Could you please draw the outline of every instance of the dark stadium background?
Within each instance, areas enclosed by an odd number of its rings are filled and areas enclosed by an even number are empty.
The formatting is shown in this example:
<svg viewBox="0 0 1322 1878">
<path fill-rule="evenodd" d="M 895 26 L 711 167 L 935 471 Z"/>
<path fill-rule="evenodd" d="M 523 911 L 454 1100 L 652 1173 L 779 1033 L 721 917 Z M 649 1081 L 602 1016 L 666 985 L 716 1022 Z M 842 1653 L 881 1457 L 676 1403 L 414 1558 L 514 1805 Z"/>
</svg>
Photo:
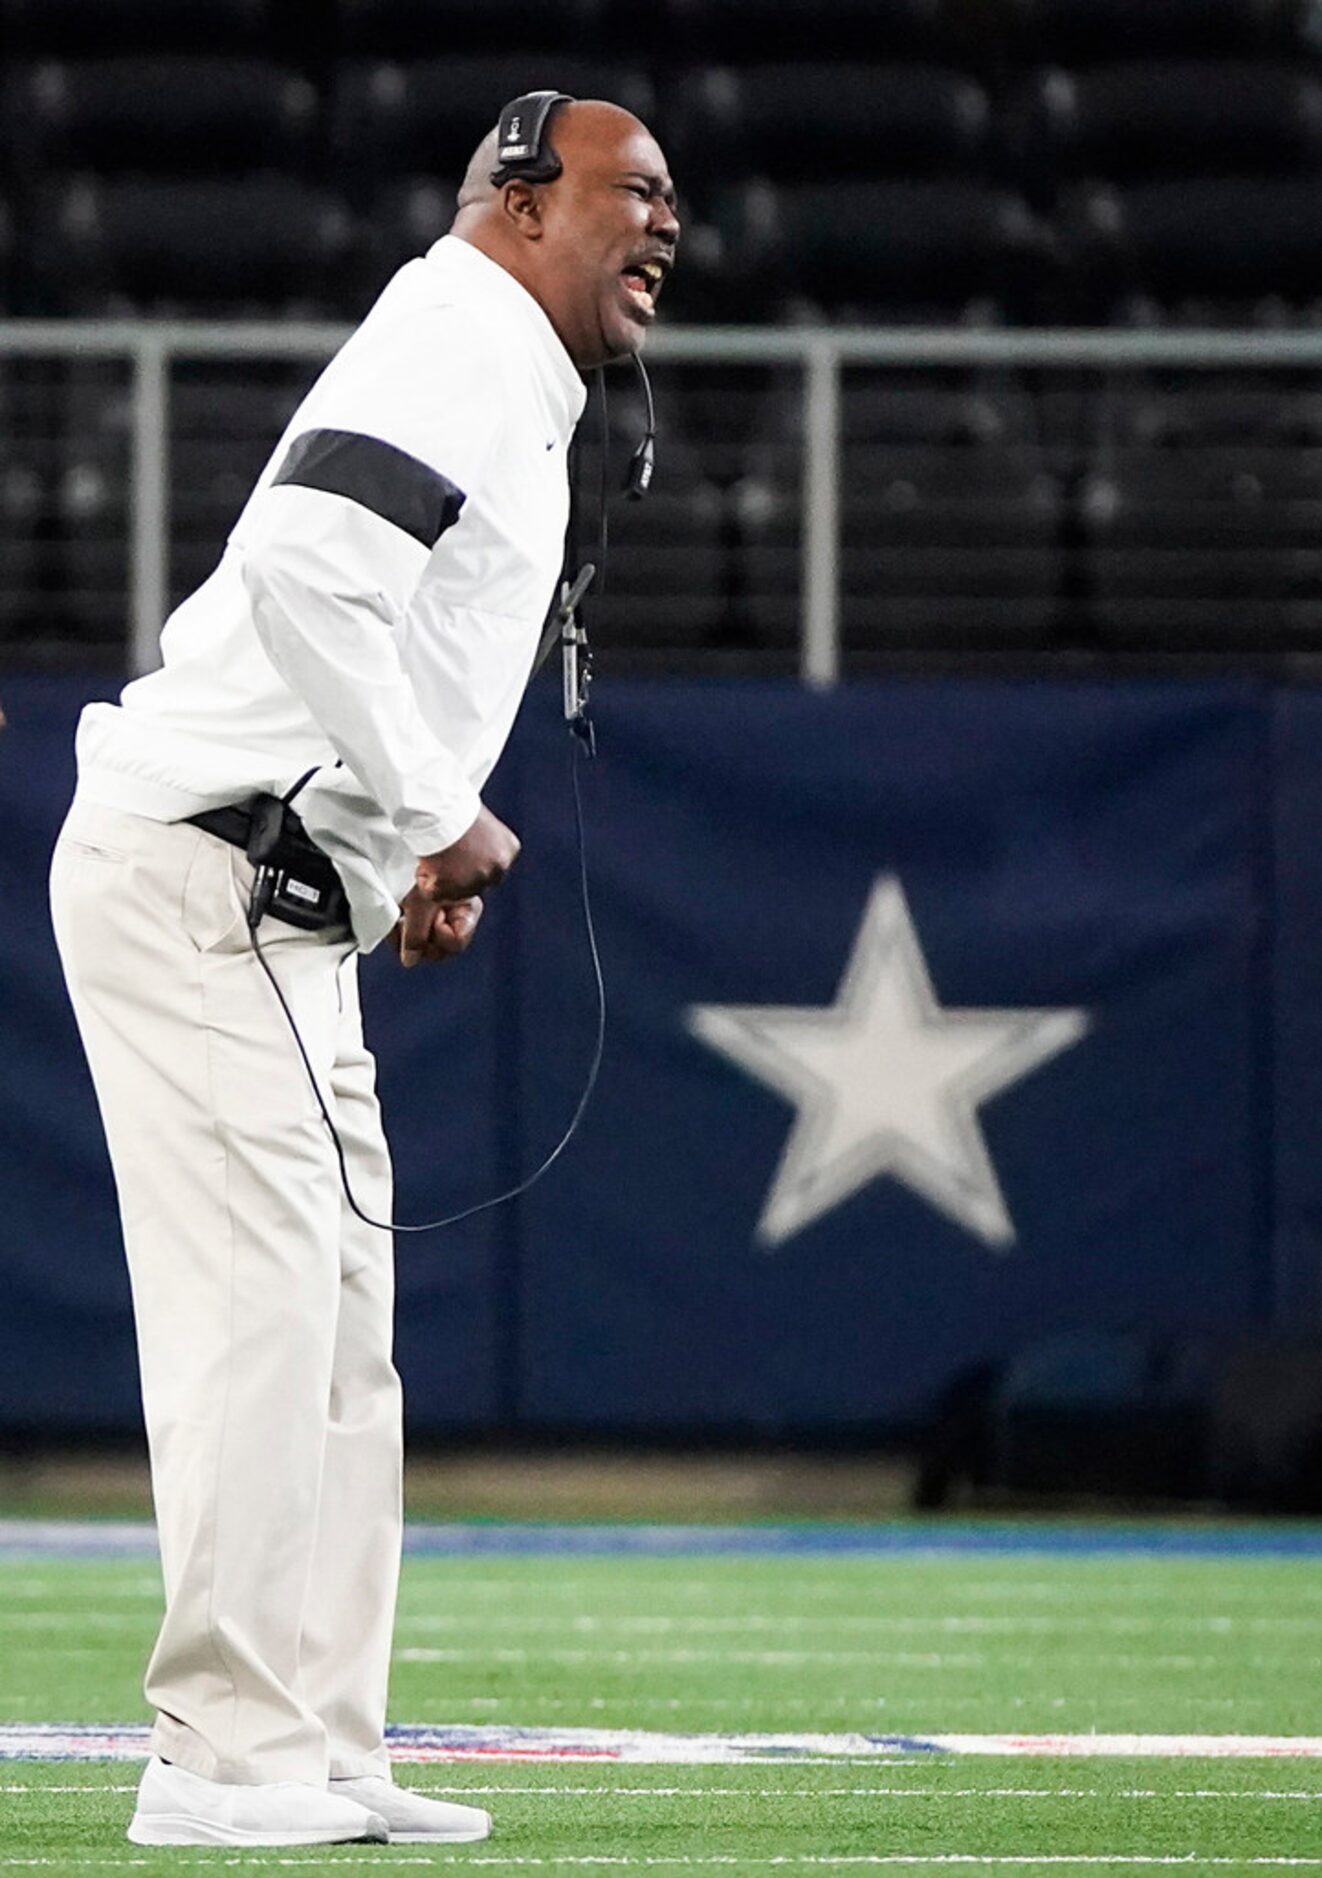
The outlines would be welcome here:
<svg viewBox="0 0 1322 1878">
<path fill-rule="evenodd" d="M 849 1496 L 894 1473 L 932 1504 L 1056 1488 L 1316 1509 L 1322 1499 L 1319 1246 L 1322 1217 L 1322 710 L 1314 661 L 1322 645 L 1322 9 L 1303 0 L 337 0 L 0 0 L 0 695 L 11 723 L 0 742 L 0 1433 L 20 1482 L 54 1442 L 135 1449 L 134 1365 L 107 1171 L 44 920 L 44 864 L 67 792 L 77 703 L 114 690 L 141 644 L 142 450 L 166 444 L 169 542 L 156 597 L 175 600 L 198 582 L 335 329 L 357 317 L 391 269 L 446 229 L 464 162 L 506 98 L 535 86 L 618 99 L 656 129 L 680 189 L 686 232 L 652 355 L 662 436 L 654 497 L 613 511 L 609 586 L 594 608 L 604 751 L 587 799 L 613 1019 L 603 1085 L 581 1140 L 537 1196 L 427 1251 L 401 1254 L 401 1352 L 419 1447 L 754 1451 L 811 1503 L 851 1455 Z M 783 1101 L 701 1045 L 684 1017 L 694 1006 L 830 1006 L 874 880 L 899 879 L 943 1007 L 1086 1009 L 1087 1040 L 986 1106 L 981 1122 L 1019 1238 L 997 1254 L 897 1179 L 875 1179 L 771 1253 L 752 1234 L 791 1120 Z M 441 990 L 368 973 L 406 1215 L 488 1191 L 535 1160 L 573 1104 L 592 1031 L 555 696 L 538 690 L 496 786 L 528 849 L 481 957 Z M 643 415 L 629 375 L 611 375 L 611 449 L 622 469 Z M 419 1097 L 435 1060 L 463 1066 L 463 1100 Z M 159 377 L 144 370 L 144 331 L 172 335 Z M 839 639 L 804 653 L 811 610 Z M 179 321 L 221 323 L 193 353 Z M 808 539 L 829 505 L 825 564 Z M 580 469 L 598 474 L 592 418 Z"/>
</svg>

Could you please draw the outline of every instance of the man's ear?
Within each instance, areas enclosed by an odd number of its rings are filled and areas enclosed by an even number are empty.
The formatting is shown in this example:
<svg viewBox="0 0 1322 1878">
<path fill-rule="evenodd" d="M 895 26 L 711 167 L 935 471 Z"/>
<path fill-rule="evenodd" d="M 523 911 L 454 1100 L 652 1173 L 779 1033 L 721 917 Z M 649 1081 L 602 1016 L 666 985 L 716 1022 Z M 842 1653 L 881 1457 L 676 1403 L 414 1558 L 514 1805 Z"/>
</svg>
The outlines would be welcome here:
<svg viewBox="0 0 1322 1878">
<path fill-rule="evenodd" d="M 514 231 L 523 238 L 531 240 L 541 239 L 543 232 L 540 195 L 536 186 L 528 181 L 517 178 L 505 185 L 503 192 L 503 212 Z"/>
</svg>

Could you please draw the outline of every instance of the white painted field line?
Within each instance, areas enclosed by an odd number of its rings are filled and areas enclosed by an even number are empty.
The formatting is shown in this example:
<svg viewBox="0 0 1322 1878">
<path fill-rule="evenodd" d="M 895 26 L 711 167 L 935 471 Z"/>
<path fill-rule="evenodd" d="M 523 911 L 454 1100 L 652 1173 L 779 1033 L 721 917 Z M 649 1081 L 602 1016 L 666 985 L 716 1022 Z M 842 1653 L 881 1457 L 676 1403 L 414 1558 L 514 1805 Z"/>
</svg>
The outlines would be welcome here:
<svg viewBox="0 0 1322 1878">
<path fill-rule="evenodd" d="M 1204 1789 L 1191 1790 L 1039 1788 L 969 1788 L 870 1786 L 828 1787 L 682 1786 L 621 1787 L 611 1783 L 575 1786 L 542 1784 L 442 1785 L 410 1776 L 400 1783 L 427 1795 L 488 1797 L 521 1796 L 627 1798 L 673 1797 L 791 1799 L 877 1798 L 932 1801 L 1001 1799 L 1184 1800 L 1282 1802 L 1322 1804 L 1322 1790 Z M 2 1796 L 137 1793 L 137 1784 L 73 1784 L 13 1783 L 0 1785 Z"/>
<path fill-rule="evenodd" d="M 1051 1866 L 1187 1867 L 1280 1868 L 1295 1867 L 1322 1868 L 1322 1857 L 1260 1855 L 1244 1858 L 1190 1854 L 1156 1855 L 1099 1854 L 1083 1855 L 1049 1854 L 890 1854 L 839 1855 L 819 1854 L 789 1854 L 761 1857 L 738 1855 L 688 1855 L 643 1857 L 603 1855 L 536 1857 L 500 1857 L 482 1854 L 463 1861 L 467 1864 L 514 1866 L 753 1866 L 773 1868 L 800 1866 L 885 1866 L 918 1869 L 954 1866 L 1000 1867 Z"/>
<path fill-rule="evenodd" d="M 1043 1854 L 894 1854 L 839 1855 L 819 1854 L 789 1854 L 758 1858 L 739 1855 L 701 1855 L 659 1856 L 643 1858 L 610 1855 L 574 1857 L 499 1857 L 483 1854 L 463 1862 L 489 1866 L 727 1866 L 781 1868 L 799 1866 L 883 1866 L 922 1869 L 956 1866 L 997 1867 L 1149 1867 L 1322 1868 L 1322 1857 L 1260 1855 L 1244 1858 L 1190 1854 L 1158 1855 L 1095 1854 L 1089 1855 Z"/>
<path fill-rule="evenodd" d="M 518 1710 L 551 1714 L 589 1712 L 595 1717 L 608 1710 L 676 1715 L 679 1711 L 713 1712 L 716 1720 L 754 1712 L 763 1714 L 772 1705 L 779 1714 L 840 1714 L 842 1725 L 894 1730 L 884 1712 L 893 1705 L 889 1697 L 867 1693 L 839 1696 L 797 1697 L 776 1695 L 773 1706 L 766 1696 L 647 1696 L 630 1692 L 608 1696 L 561 1697 L 532 1693 L 517 1696 Z M 435 1725 L 454 1720 L 459 1711 L 470 1711 L 479 1719 L 514 1720 L 515 1697 L 458 1696 L 447 1699 L 448 1715 L 433 1718 Z M 973 1710 L 981 1718 L 993 1710 L 998 1717 L 1030 1706 L 1028 1698 L 992 1699 L 983 1693 L 941 1693 L 942 1712 Z M 1218 1707 L 1239 1714 L 1278 1707 L 1276 1697 L 1237 1696 L 1215 1697 L 1199 1693 L 1196 1704 L 1201 1712 Z M 1107 1707 L 1117 1714 L 1132 1708 L 1137 1722 L 1149 1719 L 1152 1707 L 1151 1694 L 1111 1692 Z M 1076 1695 L 1031 1704 L 1034 1709 L 1054 1707 L 1062 1717 L 1075 1716 L 1084 1728 L 1091 1717 L 1092 1701 Z M 15 1699 L 25 1707 L 48 1706 L 43 1696 L 8 1698 L 0 1693 L 0 1709 L 13 1708 Z"/>
<path fill-rule="evenodd" d="M 55 1578 L 35 1575 L 27 1578 L 4 1578 L 4 1590 L 7 1598 L 46 1599 L 63 1603 L 78 1580 L 65 1575 Z M 96 1579 L 95 1594 L 96 1600 L 153 1598 L 159 1601 L 162 1595 L 162 1581 L 159 1575 L 151 1576 L 140 1575 L 133 1579 L 116 1582 L 114 1578 L 102 1573 Z M 86 1561 L 78 1561 L 79 1569 Z"/>
<path fill-rule="evenodd" d="M 594 1714 L 611 1707 L 676 1713 L 681 1710 L 731 1712 L 763 1711 L 769 1706 L 767 1696 L 732 1697 L 697 1695 L 678 1697 L 637 1695 L 630 1691 L 626 1695 L 596 1696 L 583 1699 L 531 1694 L 518 1697 L 519 1709 L 535 1708 L 539 1711 L 591 1710 Z M 773 1705 L 778 1713 L 835 1711 L 845 1715 L 886 1710 L 891 1704 L 889 1697 L 864 1693 L 839 1696 L 787 1697 L 776 1694 Z M 982 1693 L 943 1693 L 940 1700 L 943 1711 L 970 1709 L 983 1712 L 1029 1707 L 1028 1698 L 1016 1697 L 998 1702 Z M 1240 1696 L 1214 1697 L 1199 1693 L 1197 1700 L 1200 1711 L 1218 1707 L 1238 1712 L 1277 1706 L 1274 1697 Z M 1108 1707 L 1116 1712 L 1132 1707 L 1145 1720 L 1152 1710 L 1151 1694 L 1113 1692 L 1108 1697 Z M 511 1707 L 511 1697 L 459 1696 L 448 1702 L 450 1709 L 501 1710 Z M 1092 1705 L 1077 1695 L 1069 1699 L 1063 1696 L 1042 1704 L 1063 1712 Z M 886 1718 L 879 1714 L 874 1725 L 881 1726 Z M 1086 1725 L 1087 1712 L 1081 1718 Z"/>
<path fill-rule="evenodd" d="M 668 1649 L 651 1650 L 546 1648 L 528 1649 L 501 1647 L 486 1649 L 445 1648 L 424 1646 L 395 1650 L 396 1661 L 457 1664 L 552 1662 L 564 1665 L 731 1665 L 775 1668 L 820 1663 L 843 1666 L 985 1667 L 985 1653 L 967 1653 L 780 1650 L 776 1651 Z M 1103 1662 L 1111 1660 L 1103 1654 L 1092 1660 Z M 1290 1652 L 1289 1661 L 1298 1662 L 1297 1653 Z"/>
<path fill-rule="evenodd" d="M 540 1632 L 608 1632 L 616 1629 L 635 1634 L 665 1634 L 676 1628 L 699 1633 L 775 1632 L 799 1628 L 864 1628 L 888 1635 L 1027 1636 L 1045 1637 L 1107 1635 L 1143 1637 L 1177 1631 L 1193 1635 L 1223 1636 L 1242 1632 L 1280 1634 L 1322 1634 L 1322 1616 L 1221 1612 L 1193 1615 L 1176 1612 L 1150 1616 L 1017 1614 L 875 1614 L 841 1618 L 828 1614 L 818 1619 L 761 1614 L 739 1617 L 639 1617 L 603 1618 L 587 1614 L 562 1618 L 482 1618 L 484 1628 Z M 400 1632 L 468 1628 L 472 1618 L 426 1613 L 410 1615 L 405 1611 L 397 1621 Z"/>
<path fill-rule="evenodd" d="M 550 1662 L 565 1665 L 711 1666 L 718 1665 L 777 1668 L 824 1664 L 840 1667 L 900 1667 L 982 1669 L 992 1662 L 1004 1667 L 1033 1666 L 1044 1662 L 1071 1666 L 1202 1671 L 1224 1666 L 1224 1657 L 1209 1654 L 1054 1651 L 1010 1653 L 917 1651 L 813 1650 L 588 1649 L 495 1647 L 483 1649 L 407 1646 L 393 1652 L 398 1662 L 450 1664 Z M 1288 1661 L 1292 1666 L 1322 1669 L 1322 1656 L 1301 1656 L 1297 1650 L 1286 1648 L 1274 1653 L 1235 1654 L 1235 1663 L 1264 1668 Z"/>
<path fill-rule="evenodd" d="M 1000 1868 L 1169 1868 L 1290 1869 L 1322 1867 L 1322 1857 L 1257 1855 L 1244 1857 L 1199 1854 L 1137 1855 L 1104 1853 L 1083 1855 L 1053 1854 L 786 1854 L 764 1857 L 740 1855 L 522 1855 L 465 1854 L 435 1857 L 402 1854 L 356 1856 L 341 1847 L 334 1862 L 337 1869 L 351 1870 L 366 1866 L 434 1866 L 438 1863 L 513 1869 L 615 1868 L 640 1869 L 730 1867 L 780 1869 L 799 1867 L 890 1867 L 917 1870 L 957 1867 Z M 100 1857 L 0 1857 L 0 1869 L 115 1869 L 148 1867 L 157 1862 L 145 1858 L 119 1855 Z M 218 1850 L 209 1857 L 174 1857 L 170 1865 L 261 1868 L 295 1866 L 311 1871 L 308 1860 L 276 1855 L 221 1856 Z"/>
<path fill-rule="evenodd" d="M 824 1788 L 815 1787 L 691 1786 L 618 1787 L 614 1783 L 577 1787 L 538 1785 L 442 1786 L 408 1776 L 403 1784 L 430 1794 L 461 1796 L 541 1795 L 598 1796 L 617 1798 L 652 1797 L 747 1797 L 765 1799 L 877 1798 L 946 1801 L 953 1799 L 1089 1799 L 1134 1801 L 1175 1799 L 1304 1802 L 1322 1804 L 1322 1790 L 1199 1789 L 1194 1790 L 1031 1788 L 972 1788 L 859 1786 Z"/>
<path fill-rule="evenodd" d="M 1306 1616 L 1263 1619 L 1257 1607 L 1243 1613 L 1221 1612 L 1191 1617 L 1185 1612 L 1138 1618 L 1119 1613 L 1064 1618 L 1043 1614 L 1029 1616 L 955 1612 L 929 1616 L 874 1612 L 800 1613 L 748 1612 L 732 1615 L 694 1614 L 539 1614 L 493 1613 L 482 1618 L 483 1630 L 541 1634 L 667 1636 L 675 1632 L 710 1635 L 856 1630 L 873 1630 L 886 1633 L 935 1630 L 1015 1634 L 1026 1631 L 1054 1634 L 1063 1630 L 1081 1632 L 1107 1628 L 1157 1630 L 1172 1627 L 1222 1629 L 1227 1626 L 1319 1628 L 1319 1620 Z M 409 1613 L 405 1608 L 396 1620 L 401 1631 L 467 1631 L 474 1621 L 470 1613 L 459 1611 Z"/>
<path fill-rule="evenodd" d="M 616 1706 L 632 1710 L 766 1710 L 767 1696 L 732 1697 L 697 1695 L 674 1697 L 637 1695 L 630 1691 L 627 1695 L 595 1696 L 585 1699 L 529 1694 L 518 1697 L 520 1708 L 534 1707 L 540 1710 L 600 1710 Z M 864 1694 L 788 1698 L 777 1693 L 774 1699 L 775 1710 L 859 1712 L 890 1707 L 889 1697 Z M 1031 1705 L 1028 1698 L 1017 1697 L 998 1702 L 984 1694 L 941 1693 L 942 1710 L 960 1708 L 986 1710 L 1022 1709 Z M 1199 1709 L 1219 1707 L 1237 1712 L 1278 1706 L 1273 1696 L 1209 1696 L 1200 1693 L 1197 1699 Z M 1110 1709 L 1130 1707 L 1150 1716 L 1152 1705 L 1151 1694 L 1113 1693 L 1107 1697 Z M 449 1703 L 450 1708 L 499 1709 L 510 1707 L 511 1697 L 460 1696 Z M 1059 1710 L 1086 1705 L 1080 1697 L 1032 1700 L 1031 1707 L 1053 1706 Z"/>
<path fill-rule="evenodd" d="M 62 1611 L 38 1612 L 0 1612 L 0 1626 L 7 1630 L 65 1630 L 75 1627 L 102 1629 L 143 1628 L 151 1624 L 154 1612 L 144 1612 L 141 1616 L 126 1612 L 72 1612 L 66 1609 Z"/>
</svg>

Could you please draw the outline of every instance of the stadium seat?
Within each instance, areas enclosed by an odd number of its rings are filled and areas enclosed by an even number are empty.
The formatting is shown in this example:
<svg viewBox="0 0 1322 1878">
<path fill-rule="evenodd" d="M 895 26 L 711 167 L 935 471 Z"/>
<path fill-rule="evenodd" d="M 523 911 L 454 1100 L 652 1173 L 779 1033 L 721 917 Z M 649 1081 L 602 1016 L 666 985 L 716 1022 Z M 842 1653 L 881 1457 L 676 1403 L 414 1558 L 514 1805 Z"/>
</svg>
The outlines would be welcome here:
<svg viewBox="0 0 1322 1878">
<path fill-rule="evenodd" d="M 364 310 L 396 268 L 428 249 L 450 226 L 454 217 L 459 180 L 457 176 L 443 180 L 416 178 L 388 182 L 374 194 L 358 197 L 361 206 L 359 254 L 352 289 L 354 309 Z"/>
<path fill-rule="evenodd" d="M 429 247 L 452 223 L 459 183 L 474 148 L 492 124 L 502 102 L 533 82 L 529 66 L 499 58 L 473 57 L 411 66 L 371 63 L 345 65 L 338 79 L 331 114 L 331 171 L 335 184 L 360 213 L 362 228 L 358 266 L 346 304 L 365 305 L 398 265 Z M 555 82 L 588 95 L 606 91 L 645 113 L 651 108 L 648 81 L 636 73 L 558 60 Z"/>
<path fill-rule="evenodd" d="M 797 367 L 740 366 L 736 371 L 704 365 L 667 365 L 657 367 L 658 413 L 665 423 L 665 452 L 668 461 L 675 444 L 695 475 L 726 488 L 752 478 L 795 500 L 802 453 L 798 432 L 802 406 L 801 373 Z"/>
<path fill-rule="evenodd" d="M 1015 373 L 986 370 L 904 372 L 871 367 L 846 370 L 842 403 L 842 625 L 845 649 L 857 663 L 911 649 L 1021 652 L 1048 643 L 1057 624 L 1064 578 L 1063 489 L 1039 436 L 1039 415 L 1030 382 Z"/>
<path fill-rule="evenodd" d="M 14 569 L 17 602 L 28 617 L 33 643 L 42 658 L 72 655 L 118 665 L 123 658 L 127 621 L 128 548 L 127 544 L 129 428 L 128 368 L 123 361 L 50 359 L 25 360 L 23 373 L 13 377 L 6 426 L 8 450 L 20 470 L 17 493 L 30 529 L 25 569 Z"/>
<path fill-rule="evenodd" d="M 1028 166 L 1052 174 L 1114 178 L 1155 178 L 1174 173 L 1270 174 L 1317 166 L 1322 154 L 1322 84 L 1312 73 L 1278 64 L 1144 61 L 1070 73 L 1059 69 L 1041 76 L 1037 83 Z"/>
<path fill-rule="evenodd" d="M 611 628 L 601 636 L 609 656 L 626 655 L 633 666 L 650 671 L 673 669 L 676 655 L 754 655 L 788 671 L 794 669 L 799 613 L 799 447 L 779 425 L 777 412 L 799 377 L 792 369 L 751 366 L 733 372 L 657 361 L 654 377 L 659 433 L 657 478 L 652 495 L 641 504 L 617 503 L 610 513 L 612 556 L 608 593 L 596 612 Z M 640 432 L 642 410 L 627 375 L 611 372 L 612 477 L 614 484 Z M 589 410 L 584 425 L 584 489 L 593 488 L 597 413 Z"/>
<path fill-rule="evenodd" d="M 92 314 L 131 308 L 157 311 L 204 308 L 229 312 L 273 307 L 310 312 L 336 310 L 343 295 L 354 235 L 348 210 L 334 195 L 276 176 L 238 182 L 99 182 L 88 178 L 53 186 L 44 196 L 37 219 L 43 271 L 67 313 Z"/>
<path fill-rule="evenodd" d="M 693 75 L 681 91 L 673 137 L 663 125 L 676 174 L 704 172 L 728 182 L 754 175 L 777 181 L 807 181 L 982 169 L 986 156 L 991 107 L 981 86 L 964 74 L 937 67 L 893 65 L 761 64 L 735 69 L 712 69 Z"/>
<path fill-rule="evenodd" d="M 1095 537 L 1116 542 L 1122 524 L 1127 542 L 1139 547 L 1180 541 L 1182 529 L 1190 541 L 1231 548 L 1260 545 L 1265 548 L 1322 548 L 1322 449 L 1214 448 L 1203 446 L 1165 451 L 1138 448 L 1099 452 L 1094 471 L 1095 484 L 1084 509 Z"/>
<path fill-rule="evenodd" d="M 620 651 L 696 650 L 720 641 L 728 588 L 721 537 L 719 504 L 701 484 L 658 492 L 639 505 L 620 505 L 611 518 L 612 556 L 607 587 L 591 606 L 592 631 L 607 657 Z"/>
<path fill-rule="evenodd" d="M 1153 56 L 1243 57 L 1290 48 L 1298 11 L 1293 0 L 1018 0 L 1020 26 L 1015 49 L 1019 57 L 1030 62 L 1086 63 Z"/>
<path fill-rule="evenodd" d="M 319 355 L 285 361 L 239 360 L 183 360 L 176 365 L 171 380 L 171 539 L 170 580 L 172 597 L 176 601 L 195 588 L 215 567 L 229 532 L 263 466 L 323 362 Z"/>
<path fill-rule="evenodd" d="M 46 493 L 40 472 L 23 451 L 8 444 L 0 458 L 0 642 L 18 653 L 40 633 L 39 574 L 39 532 Z"/>
<path fill-rule="evenodd" d="M 1317 257 L 1322 236 L 1322 177 L 1277 179 L 1199 178 L 1096 191 L 1074 207 L 1073 245 L 1081 282 L 1095 315 L 1108 318 L 1128 295 L 1143 294 L 1166 306 L 1202 296 L 1243 303 L 1271 295 L 1288 300 L 1312 298 L 1318 291 Z"/>
<path fill-rule="evenodd" d="M 14 302 L 13 260 L 15 232 L 14 218 L 6 190 L 0 185 L 0 318 L 16 310 Z"/>
<path fill-rule="evenodd" d="M 54 527 L 47 555 L 47 582 L 57 593 L 56 614 L 82 641 L 122 647 L 126 631 L 128 574 L 127 534 L 128 504 L 121 454 L 108 448 L 89 455 L 72 457 L 64 466 L 54 486 Z"/>
<path fill-rule="evenodd" d="M 9 59 L 91 57 L 186 51 L 210 54 L 260 54 L 267 49 L 272 30 L 272 0 L 205 0 L 205 4 L 189 5 L 180 0 L 0 0 L 0 43 Z"/>
<path fill-rule="evenodd" d="M 40 355 L 16 360 L 0 355 L 0 643 L 9 657 L 33 661 L 118 662 L 123 654 L 126 613 L 123 584 L 127 558 L 124 536 L 124 492 L 127 486 L 123 423 L 126 370 L 121 364 Z"/>
<path fill-rule="evenodd" d="M 1030 387 L 1009 375 L 985 370 L 951 371 L 849 367 L 845 375 L 842 408 L 844 446 L 897 445 L 957 446 L 1035 442 L 1039 424 L 1037 403 Z"/>
<path fill-rule="evenodd" d="M 458 182 L 477 143 L 494 124 L 503 102 L 536 85 L 554 85 L 574 95 L 607 95 L 647 116 L 653 99 L 647 79 L 626 71 L 559 57 L 543 70 L 533 57 L 504 55 L 455 57 L 412 64 L 352 63 L 340 68 L 332 108 L 332 163 L 339 186 L 359 201 L 386 182 L 409 174 Z"/>
<path fill-rule="evenodd" d="M 759 185 L 717 204 L 716 221 L 727 239 L 726 272 L 742 285 L 746 298 L 785 310 L 802 303 L 862 317 L 958 313 L 976 299 L 1020 296 L 1038 258 L 1040 232 L 1020 199 L 974 183 L 935 181 L 865 183 L 851 180 L 830 185 L 789 187 L 778 191 Z"/>
<path fill-rule="evenodd" d="M 1123 444 L 1188 449 L 1239 447 L 1265 452 L 1322 446 L 1322 395 L 1313 372 L 1260 371 L 1226 375 L 1191 372 L 1184 383 L 1172 383 L 1170 374 L 1137 382 L 1123 396 L 1112 399 L 1106 422 L 1111 435 Z"/>
<path fill-rule="evenodd" d="M 669 0 L 665 15 L 671 49 L 682 47 L 685 60 L 691 63 L 740 63 L 753 54 L 758 61 L 835 59 L 843 72 L 853 60 L 871 63 L 908 58 L 940 58 L 949 45 L 942 8 L 931 0 L 820 0 L 808 7 L 799 0 Z"/>
<path fill-rule="evenodd" d="M 354 57 L 367 55 L 404 60 L 440 60 L 451 55 L 485 51 L 496 55 L 517 47 L 521 54 L 549 54 L 557 63 L 562 55 L 592 57 L 601 0 L 446 0 L 442 8 L 433 0 L 339 0 L 338 10 L 341 53 Z M 544 88 L 556 83 L 554 77 L 534 76 L 530 88 Z"/>
<path fill-rule="evenodd" d="M 291 71 L 253 59 L 181 56 L 98 59 L 75 64 L 45 62 L 13 70 L 6 87 L 5 102 L 19 161 L 29 175 L 54 170 L 185 176 L 208 173 L 235 174 L 261 169 L 306 170 L 311 154 L 317 102 L 311 83 Z"/>
<path fill-rule="evenodd" d="M 1022 651 L 1048 643 L 1057 623 L 1063 579 L 1059 487 L 1032 452 L 922 449 L 895 452 L 846 451 L 840 549 L 842 647 L 848 664 L 862 666 L 905 651 Z M 794 647 L 800 630 L 802 548 L 797 511 L 784 488 L 765 528 L 748 527 L 744 552 L 750 613 L 762 645 Z"/>
<path fill-rule="evenodd" d="M 1081 571 L 1091 613 L 1103 642 L 1173 651 L 1258 650 L 1322 642 L 1322 452 L 1202 447 L 1186 449 L 1122 449 L 1103 457 L 1087 482 L 1082 507 L 1087 543 Z"/>
<path fill-rule="evenodd" d="M 967 444 L 962 446 L 850 446 L 845 453 L 846 508 L 861 542 L 905 537 L 925 547 L 1041 545 L 1058 526 L 1059 495 L 1040 451 L 1033 447 Z"/>
</svg>

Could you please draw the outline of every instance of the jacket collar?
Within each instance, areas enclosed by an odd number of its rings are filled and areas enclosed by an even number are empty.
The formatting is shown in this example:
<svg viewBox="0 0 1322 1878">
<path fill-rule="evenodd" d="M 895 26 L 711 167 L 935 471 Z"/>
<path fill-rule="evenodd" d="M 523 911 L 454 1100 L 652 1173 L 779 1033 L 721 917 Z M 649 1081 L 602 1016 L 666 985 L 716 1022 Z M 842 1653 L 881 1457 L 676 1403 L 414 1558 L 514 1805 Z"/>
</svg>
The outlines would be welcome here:
<svg viewBox="0 0 1322 1878">
<path fill-rule="evenodd" d="M 586 404 L 586 385 L 540 303 L 510 272 L 470 242 L 449 233 L 437 240 L 427 252 L 426 259 L 471 279 L 476 291 L 488 293 L 495 302 L 505 306 L 524 323 L 535 339 L 551 375 L 565 397 L 568 427 L 576 424 Z"/>
</svg>

